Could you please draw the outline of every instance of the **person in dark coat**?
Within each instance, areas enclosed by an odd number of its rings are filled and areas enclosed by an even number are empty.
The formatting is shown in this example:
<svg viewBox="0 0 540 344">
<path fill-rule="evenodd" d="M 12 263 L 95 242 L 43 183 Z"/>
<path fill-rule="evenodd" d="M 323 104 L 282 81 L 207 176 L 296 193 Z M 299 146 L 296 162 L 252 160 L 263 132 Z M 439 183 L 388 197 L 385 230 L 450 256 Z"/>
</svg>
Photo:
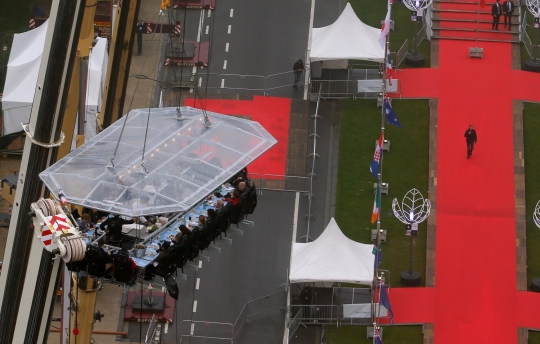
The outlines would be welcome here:
<svg viewBox="0 0 540 344">
<path fill-rule="evenodd" d="M 294 88 L 297 88 L 297 85 L 301 75 L 304 69 L 304 65 L 302 60 L 300 59 L 293 65 L 294 77 Z"/>
<path fill-rule="evenodd" d="M 507 0 L 503 3 L 502 10 L 503 8 L 504 20 L 504 26 L 506 29 L 507 25 L 507 21 L 508 23 L 508 30 L 511 31 L 511 24 L 512 26 L 511 20 L 514 10 L 514 5 L 512 0 Z"/>
<path fill-rule="evenodd" d="M 477 141 L 477 135 L 475 130 L 474 130 L 472 125 L 470 125 L 468 130 L 465 132 L 464 137 L 466 138 L 467 148 L 467 159 L 469 159 L 472 154 L 473 148 L 474 150 L 474 145 Z"/>
<path fill-rule="evenodd" d="M 499 20 L 502 13 L 502 9 L 501 7 L 500 0 L 496 0 L 496 4 L 495 2 L 492 6 L 492 14 L 493 18 L 492 25 L 492 30 L 498 30 Z"/>
</svg>

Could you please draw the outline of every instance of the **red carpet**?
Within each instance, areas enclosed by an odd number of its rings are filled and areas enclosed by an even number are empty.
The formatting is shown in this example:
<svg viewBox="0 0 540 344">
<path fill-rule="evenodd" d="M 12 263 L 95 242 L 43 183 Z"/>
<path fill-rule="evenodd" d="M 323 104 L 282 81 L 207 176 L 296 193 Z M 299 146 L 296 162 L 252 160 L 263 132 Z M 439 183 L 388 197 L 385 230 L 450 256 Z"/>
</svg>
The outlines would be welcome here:
<svg viewBox="0 0 540 344">
<path fill-rule="evenodd" d="M 284 98 L 262 97 L 256 95 L 252 101 L 230 100 L 222 100 L 212 99 L 206 100 L 206 110 L 222 114 L 250 116 L 252 120 L 260 123 L 278 142 L 277 144 L 248 166 L 249 173 L 266 174 L 285 175 L 288 141 L 290 110 L 291 100 Z M 186 99 L 185 105 L 200 108 L 200 102 L 190 103 L 193 100 Z"/>
</svg>

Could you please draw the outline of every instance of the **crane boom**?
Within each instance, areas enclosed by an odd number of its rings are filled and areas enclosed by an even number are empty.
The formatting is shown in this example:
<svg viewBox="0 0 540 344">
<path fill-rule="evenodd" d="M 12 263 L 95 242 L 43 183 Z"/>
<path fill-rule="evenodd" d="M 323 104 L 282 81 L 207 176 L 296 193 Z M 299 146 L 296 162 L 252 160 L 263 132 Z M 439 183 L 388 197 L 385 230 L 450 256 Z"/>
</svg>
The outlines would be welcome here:
<svg viewBox="0 0 540 344">
<path fill-rule="evenodd" d="M 22 343 L 26 344 L 43 343 L 47 337 L 49 320 L 52 308 L 52 300 L 56 286 L 61 259 L 53 259 L 55 255 L 44 249 L 40 239 L 31 231 L 32 220 L 28 214 L 33 203 L 46 193 L 38 175 L 54 161 L 57 151 L 55 147 L 61 140 L 61 130 L 70 80 L 81 23 L 85 8 L 86 0 L 53 0 L 49 25 L 29 124 L 25 128 L 28 137 L 25 143 L 16 194 L 4 258 L 3 272 L 0 278 L 0 343 Z"/>
</svg>

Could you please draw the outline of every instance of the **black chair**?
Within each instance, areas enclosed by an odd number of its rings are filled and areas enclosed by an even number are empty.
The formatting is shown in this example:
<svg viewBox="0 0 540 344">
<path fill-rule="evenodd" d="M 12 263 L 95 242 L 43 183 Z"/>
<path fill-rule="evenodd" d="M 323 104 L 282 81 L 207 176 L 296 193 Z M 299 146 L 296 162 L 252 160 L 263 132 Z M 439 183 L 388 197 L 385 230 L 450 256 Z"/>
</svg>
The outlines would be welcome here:
<svg viewBox="0 0 540 344">
<path fill-rule="evenodd" d="M 238 228 L 239 223 L 243 220 L 245 216 L 244 209 L 242 202 L 240 202 L 235 205 L 231 205 L 231 210 L 229 218 L 230 223 L 232 224 L 236 224 Z"/>
<path fill-rule="evenodd" d="M 199 227 L 195 227 L 192 232 L 192 233 L 190 237 L 192 246 L 191 251 L 189 256 L 189 260 L 192 261 L 196 258 L 198 257 L 199 253 L 200 242 L 202 237 L 202 235 L 201 231 Z"/>
<path fill-rule="evenodd" d="M 254 184 L 246 194 L 246 196 L 243 200 L 244 212 L 247 215 L 253 214 L 254 211 L 257 206 L 257 192 L 255 184 Z"/>
<path fill-rule="evenodd" d="M 200 235 L 198 242 L 198 248 L 201 252 L 202 251 L 209 245 L 208 236 L 209 238 L 210 228 L 208 221 L 199 231 Z"/>
<path fill-rule="evenodd" d="M 114 278 L 116 282 L 129 284 L 133 283 L 137 277 L 137 270 L 134 270 L 128 253 L 126 252 L 120 251 L 115 254 L 114 259 L 115 268 L 114 271 Z"/>
<path fill-rule="evenodd" d="M 169 254 L 172 260 L 177 267 L 183 269 L 183 267 L 187 261 L 187 255 L 186 255 L 189 244 L 186 244 L 187 239 L 190 235 L 184 235 L 181 242 L 173 245 L 169 247 Z"/>
<path fill-rule="evenodd" d="M 215 239 L 219 234 L 219 218 L 217 218 L 213 220 L 209 219 L 207 223 L 208 227 L 208 232 L 206 240 L 206 247 L 208 247 L 213 240 L 215 244 Z"/>
<path fill-rule="evenodd" d="M 217 223 L 218 221 L 218 228 L 216 233 L 216 237 L 222 233 L 226 235 L 227 231 L 230 226 L 230 218 L 232 205 L 229 203 L 222 208 L 218 214 Z"/>
<path fill-rule="evenodd" d="M 106 262 L 100 250 L 97 246 L 93 245 L 88 245 L 85 254 L 85 258 L 87 265 L 87 271 L 89 275 L 99 278 L 101 278 L 107 274 L 106 269 Z"/>
</svg>

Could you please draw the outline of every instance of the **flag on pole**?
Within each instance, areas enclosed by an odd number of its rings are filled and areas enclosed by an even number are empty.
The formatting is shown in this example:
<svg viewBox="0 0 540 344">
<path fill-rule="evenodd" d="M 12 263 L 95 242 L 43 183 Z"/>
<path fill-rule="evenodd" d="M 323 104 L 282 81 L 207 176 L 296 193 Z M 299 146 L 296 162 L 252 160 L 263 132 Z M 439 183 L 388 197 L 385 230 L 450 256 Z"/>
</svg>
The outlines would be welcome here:
<svg viewBox="0 0 540 344">
<path fill-rule="evenodd" d="M 377 259 L 375 259 L 374 267 L 376 270 L 382 261 L 382 249 L 380 246 L 378 250 L 376 246 L 375 245 L 372 251 L 373 254 L 377 254 L 378 253 Z"/>
<path fill-rule="evenodd" d="M 386 60 L 387 65 L 387 69 L 390 70 L 392 70 L 392 64 L 391 53 L 389 49 L 388 48 L 387 58 L 387 62 Z"/>
<path fill-rule="evenodd" d="M 384 51 L 386 44 L 386 38 L 390 30 L 390 26 L 391 8 L 389 5 L 388 8 L 387 14 L 384 21 L 382 25 L 381 32 L 378 40 L 381 47 Z"/>
<path fill-rule="evenodd" d="M 383 106 L 383 110 L 386 116 L 387 122 L 388 123 L 394 125 L 399 128 L 401 128 L 401 125 L 397 118 L 397 117 L 391 105 L 387 96 L 385 96 L 384 104 Z"/>
<path fill-rule="evenodd" d="M 383 344 L 382 339 L 379 332 L 377 327 L 375 325 L 374 330 L 374 344 Z"/>
<path fill-rule="evenodd" d="M 380 207 L 381 203 L 380 194 L 380 183 L 377 183 L 377 187 L 376 192 L 373 209 L 372 217 L 371 219 L 371 223 L 375 223 L 377 221 Z"/>
<path fill-rule="evenodd" d="M 381 281 L 380 286 L 380 296 L 379 303 L 387 309 L 389 314 L 390 314 L 391 322 L 392 326 L 394 323 L 393 318 L 393 314 L 392 310 L 387 291 L 384 281 Z"/>
<path fill-rule="evenodd" d="M 378 178 L 379 169 L 380 161 L 382 154 L 382 147 L 384 138 L 384 134 L 382 131 L 380 137 L 377 143 L 373 159 L 371 163 L 370 170 L 372 174 L 373 174 L 375 178 Z"/>
</svg>

